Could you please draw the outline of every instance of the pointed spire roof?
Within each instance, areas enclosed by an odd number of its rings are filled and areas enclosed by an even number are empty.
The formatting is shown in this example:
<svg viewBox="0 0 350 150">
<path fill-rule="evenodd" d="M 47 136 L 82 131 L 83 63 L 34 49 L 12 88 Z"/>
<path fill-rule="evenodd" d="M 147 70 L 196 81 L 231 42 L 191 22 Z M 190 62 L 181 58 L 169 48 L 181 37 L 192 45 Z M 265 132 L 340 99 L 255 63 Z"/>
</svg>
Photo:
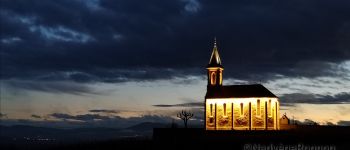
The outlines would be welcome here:
<svg viewBox="0 0 350 150">
<path fill-rule="evenodd" d="M 221 63 L 221 60 L 219 55 L 217 46 L 216 37 L 214 39 L 214 45 L 210 60 L 208 66 L 209 67 L 223 67 Z"/>
</svg>

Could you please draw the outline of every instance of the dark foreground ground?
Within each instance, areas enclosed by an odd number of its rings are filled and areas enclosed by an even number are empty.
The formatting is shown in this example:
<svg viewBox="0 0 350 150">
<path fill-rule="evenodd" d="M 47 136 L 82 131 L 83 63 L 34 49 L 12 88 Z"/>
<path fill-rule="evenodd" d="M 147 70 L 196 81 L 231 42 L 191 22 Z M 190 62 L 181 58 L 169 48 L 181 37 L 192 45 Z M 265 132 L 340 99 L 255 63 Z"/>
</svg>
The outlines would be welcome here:
<svg viewBox="0 0 350 150">
<path fill-rule="evenodd" d="M 204 131 L 203 129 L 195 128 L 186 129 L 182 128 L 154 128 L 153 137 L 126 138 L 122 139 L 95 141 L 84 141 L 73 143 L 47 142 L 21 142 L 23 143 L 5 142 L 3 140 L 0 149 L 6 150 L 17 149 L 48 149 L 52 150 L 59 149 L 82 149 L 86 150 L 123 149 L 195 149 L 202 147 L 206 149 L 216 149 L 259 150 L 272 150 L 276 149 L 281 150 L 304 150 L 325 149 L 350 150 L 350 127 L 322 126 L 305 126 L 294 130 L 282 131 Z"/>
</svg>

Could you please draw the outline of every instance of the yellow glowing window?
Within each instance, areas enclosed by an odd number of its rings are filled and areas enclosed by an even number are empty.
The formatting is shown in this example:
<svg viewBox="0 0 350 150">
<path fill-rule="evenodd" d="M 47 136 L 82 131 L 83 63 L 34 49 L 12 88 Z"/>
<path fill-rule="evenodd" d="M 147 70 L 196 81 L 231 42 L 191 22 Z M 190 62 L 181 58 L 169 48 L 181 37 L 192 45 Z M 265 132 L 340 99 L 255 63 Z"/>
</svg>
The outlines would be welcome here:
<svg viewBox="0 0 350 150">
<path fill-rule="evenodd" d="M 211 83 L 212 85 L 216 84 L 216 76 L 215 72 L 212 72 L 211 75 Z"/>
<path fill-rule="evenodd" d="M 272 111 L 271 100 L 270 98 L 268 105 L 269 110 L 268 115 L 271 116 L 272 116 Z"/>
<path fill-rule="evenodd" d="M 226 110 L 226 103 L 224 103 L 223 106 L 224 112 L 224 116 L 226 116 L 227 115 Z"/>
<path fill-rule="evenodd" d="M 240 106 L 240 113 L 241 111 L 240 115 L 242 116 L 243 114 L 243 103 L 241 103 Z"/>
<path fill-rule="evenodd" d="M 213 104 L 210 104 L 210 116 L 213 116 Z"/>
<path fill-rule="evenodd" d="M 260 99 L 258 99 L 257 102 L 257 115 L 260 116 Z"/>
</svg>

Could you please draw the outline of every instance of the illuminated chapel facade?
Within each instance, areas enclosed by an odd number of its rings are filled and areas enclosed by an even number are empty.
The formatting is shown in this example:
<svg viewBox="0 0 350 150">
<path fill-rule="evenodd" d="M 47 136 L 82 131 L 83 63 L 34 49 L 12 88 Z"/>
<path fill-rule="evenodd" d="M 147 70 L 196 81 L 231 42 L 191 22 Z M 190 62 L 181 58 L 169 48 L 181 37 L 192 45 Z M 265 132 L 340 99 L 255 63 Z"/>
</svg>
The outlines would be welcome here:
<svg viewBox="0 0 350 150">
<path fill-rule="evenodd" d="M 279 104 L 278 97 L 276 96 L 262 85 L 261 84 L 243 85 L 223 85 L 223 73 L 224 69 L 221 63 L 217 45 L 215 39 L 214 46 L 209 63 L 207 67 L 208 84 L 207 85 L 207 92 L 205 96 L 205 126 L 206 130 L 279 130 Z"/>
</svg>

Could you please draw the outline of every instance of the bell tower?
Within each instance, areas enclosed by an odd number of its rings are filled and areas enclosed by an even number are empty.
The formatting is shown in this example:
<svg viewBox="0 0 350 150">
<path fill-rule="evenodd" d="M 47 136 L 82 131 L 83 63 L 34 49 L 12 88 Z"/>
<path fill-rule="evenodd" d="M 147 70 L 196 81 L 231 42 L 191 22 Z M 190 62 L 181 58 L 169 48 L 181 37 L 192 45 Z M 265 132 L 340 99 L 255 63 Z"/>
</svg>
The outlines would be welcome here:
<svg viewBox="0 0 350 150">
<path fill-rule="evenodd" d="M 222 86 L 223 80 L 223 71 L 224 69 L 221 63 L 221 60 L 219 55 L 218 50 L 216 39 L 215 37 L 214 40 L 214 45 L 213 49 L 209 63 L 207 67 L 208 83 L 208 88 L 214 87 L 218 87 Z"/>
</svg>

